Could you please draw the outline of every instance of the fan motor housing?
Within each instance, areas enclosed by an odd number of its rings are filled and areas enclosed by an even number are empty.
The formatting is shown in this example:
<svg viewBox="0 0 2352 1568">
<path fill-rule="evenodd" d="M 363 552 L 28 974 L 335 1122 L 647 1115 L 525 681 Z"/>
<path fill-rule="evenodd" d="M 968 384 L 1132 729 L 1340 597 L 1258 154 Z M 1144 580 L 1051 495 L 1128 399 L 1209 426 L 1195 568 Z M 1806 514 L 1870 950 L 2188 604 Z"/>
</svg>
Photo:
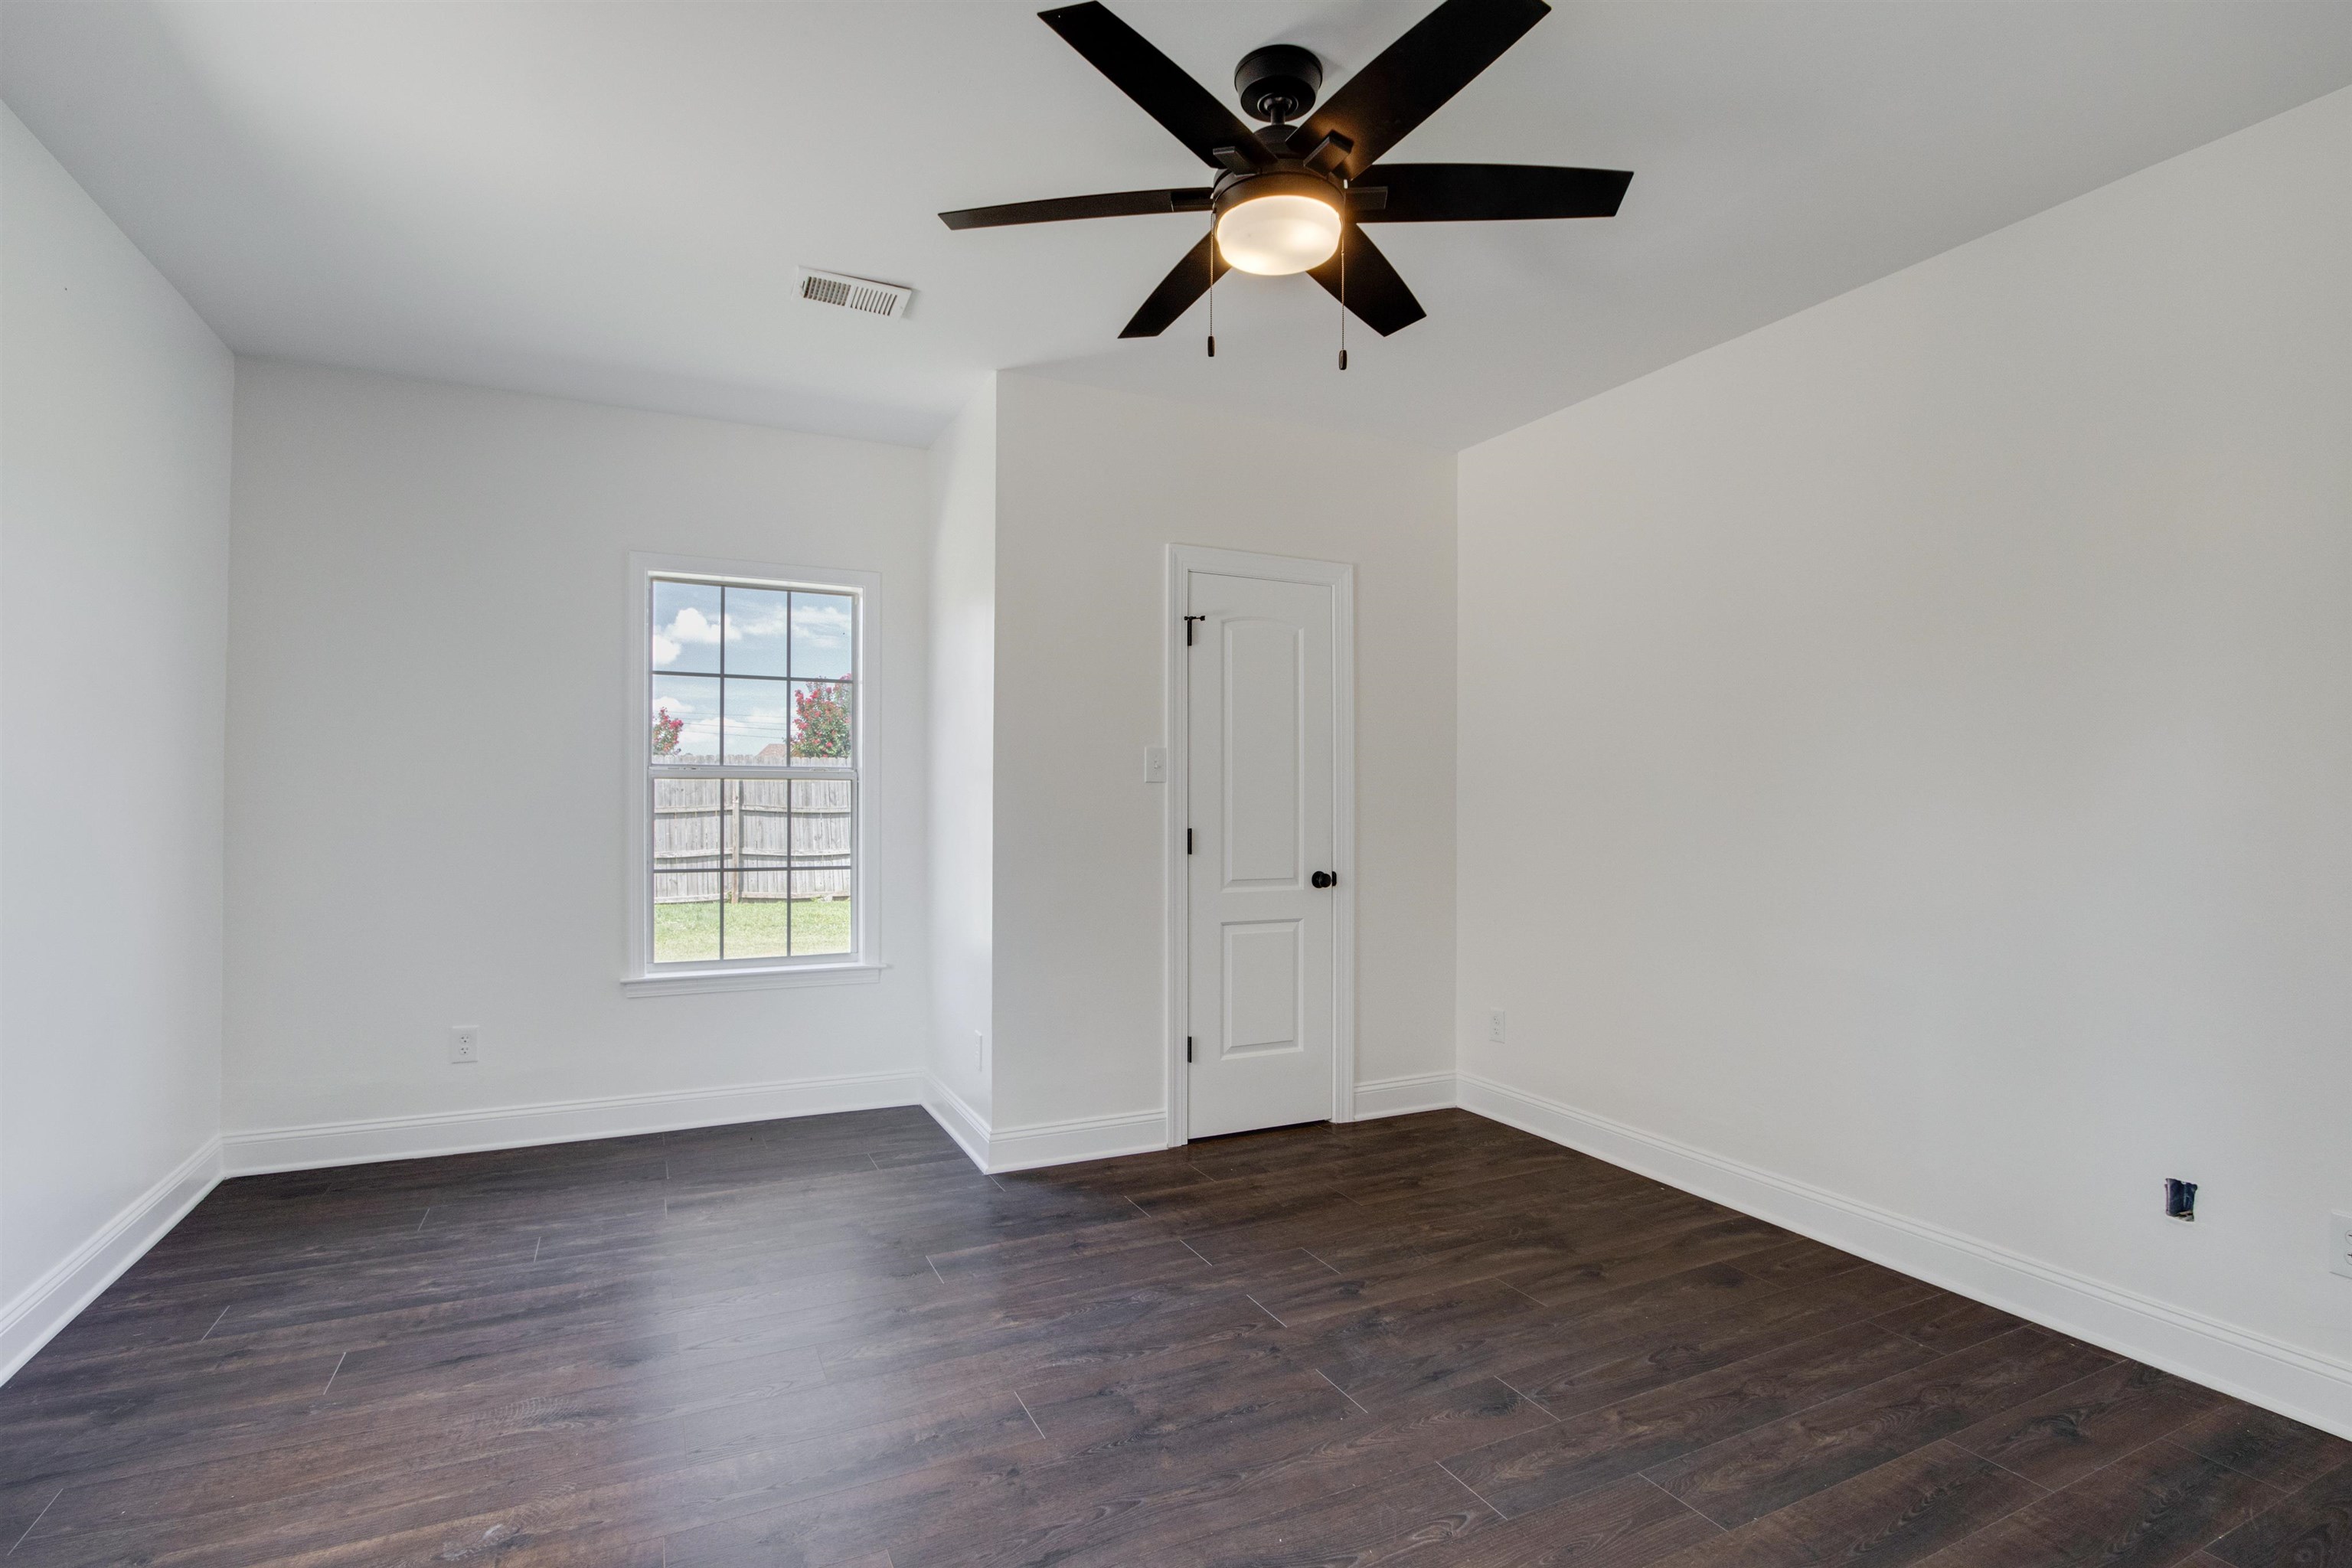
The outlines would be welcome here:
<svg viewBox="0 0 2352 1568">
<path fill-rule="evenodd" d="M 1240 61 L 1234 79 L 1243 109 L 1258 121 L 1272 122 L 1292 121 L 1303 115 L 1314 105 L 1323 78 L 1319 59 L 1311 51 L 1295 45 L 1270 45 L 1253 51 Z"/>
<path fill-rule="evenodd" d="M 1242 175 L 1227 174 L 1214 185 L 1211 209 L 1218 217 L 1241 203 L 1267 195 L 1292 195 L 1313 196 L 1345 212 L 1346 195 L 1335 182 L 1314 173 L 1293 168 Z"/>
</svg>

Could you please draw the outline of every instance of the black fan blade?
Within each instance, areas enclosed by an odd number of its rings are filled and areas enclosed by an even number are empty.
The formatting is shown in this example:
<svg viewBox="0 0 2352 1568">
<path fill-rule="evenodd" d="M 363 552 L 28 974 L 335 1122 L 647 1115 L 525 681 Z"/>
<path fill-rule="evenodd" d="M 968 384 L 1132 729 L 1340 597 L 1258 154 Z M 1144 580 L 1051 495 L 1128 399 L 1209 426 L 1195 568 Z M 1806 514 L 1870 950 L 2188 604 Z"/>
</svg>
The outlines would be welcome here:
<svg viewBox="0 0 2352 1568">
<path fill-rule="evenodd" d="M 1123 339 L 1158 336 L 1174 322 L 1211 287 L 1213 268 L 1219 278 L 1229 269 L 1220 255 L 1215 255 L 1212 237 L 1204 235 L 1158 286 L 1118 335 Z"/>
<path fill-rule="evenodd" d="M 1334 132 L 1353 142 L 1339 172 L 1355 179 L 1508 48 L 1550 10 L 1545 0 L 1446 0 L 1359 71 L 1306 121 L 1296 143 L 1310 146 Z"/>
<path fill-rule="evenodd" d="M 1374 165 L 1356 184 L 1365 188 L 1385 188 L 1385 205 L 1355 210 L 1360 223 L 1428 222 L 1613 217 L 1633 176 L 1628 172 L 1529 165 L 1428 163 Z"/>
<path fill-rule="evenodd" d="M 949 228 L 957 230 L 1071 220 L 1172 212 L 1204 212 L 1210 209 L 1212 192 L 1208 187 L 1115 193 L 1024 202 L 941 213 L 940 216 Z"/>
<path fill-rule="evenodd" d="M 1369 326 L 1385 337 L 1423 318 L 1426 312 L 1382 252 L 1351 223 L 1343 229 L 1342 245 L 1332 258 L 1310 271 L 1316 280 Z M 1345 268 L 1343 294 L 1342 257 Z"/>
<path fill-rule="evenodd" d="M 1040 12 L 1041 19 L 1208 165 L 1225 167 L 1216 154 L 1220 148 L 1236 149 L 1250 166 L 1261 166 L 1272 161 L 1252 130 L 1189 74 L 1103 5 L 1088 0 L 1083 4 Z"/>
</svg>

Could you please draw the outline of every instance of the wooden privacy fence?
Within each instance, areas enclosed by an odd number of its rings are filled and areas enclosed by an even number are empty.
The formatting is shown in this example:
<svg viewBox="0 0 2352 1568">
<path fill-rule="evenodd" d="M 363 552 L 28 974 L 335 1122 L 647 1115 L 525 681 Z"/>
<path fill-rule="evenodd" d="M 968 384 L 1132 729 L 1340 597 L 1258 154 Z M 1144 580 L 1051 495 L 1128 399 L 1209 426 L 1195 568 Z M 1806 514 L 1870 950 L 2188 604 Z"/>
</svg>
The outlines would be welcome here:
<svg viewBox="0 0 2352 1568">
<path fill-rule="evenodd" d="M 849 779 L 740 779 L 655 777 L 652 868 L 656 903 L 847 898 L 851 896 L 855 784 Z"/>
</svg>

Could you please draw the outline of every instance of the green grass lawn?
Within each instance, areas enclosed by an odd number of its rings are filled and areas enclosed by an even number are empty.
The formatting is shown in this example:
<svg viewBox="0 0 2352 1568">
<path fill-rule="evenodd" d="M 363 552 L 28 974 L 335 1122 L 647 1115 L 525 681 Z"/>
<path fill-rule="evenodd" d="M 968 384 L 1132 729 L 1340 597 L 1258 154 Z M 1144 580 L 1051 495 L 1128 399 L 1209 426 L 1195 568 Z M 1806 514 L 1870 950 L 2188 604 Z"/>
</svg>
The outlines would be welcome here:
<svg viewBox="0 0 2352 1568">
<path fill-rule="evenodd" d="M 787 921 L 790 924 L 790 956 L 849 952 L 851 941 L 851 900 L 758 900 L 722 904 L 716 902 L 656 904 L 655 914 L 655 963 L 705 962 L 720 959 L 720 924 L 725 921 L 725 958 L 787 957 Z"/>
</svg>

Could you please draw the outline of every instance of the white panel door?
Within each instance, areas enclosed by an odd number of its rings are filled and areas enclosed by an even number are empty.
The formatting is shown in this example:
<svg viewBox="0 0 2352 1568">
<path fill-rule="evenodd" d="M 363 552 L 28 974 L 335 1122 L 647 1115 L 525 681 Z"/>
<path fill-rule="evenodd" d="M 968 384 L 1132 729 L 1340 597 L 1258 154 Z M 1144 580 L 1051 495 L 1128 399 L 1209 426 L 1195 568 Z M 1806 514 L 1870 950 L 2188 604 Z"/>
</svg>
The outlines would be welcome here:
<svg viewBox="0 0 2352 1568">
<path fill-rule="evenodd" d="M 1315 881 L 1334 872 L 1334 593 L 1328 585 L 1189 573 L 1185 605 L 1196 630 L 1189 648 L 1188 810 L 1190 1106 L 1189 1134 L 1195 1137 L 1328 1119 L 1333 1114 L 1335 915 L 1332 892 Z"/>
</svg>

